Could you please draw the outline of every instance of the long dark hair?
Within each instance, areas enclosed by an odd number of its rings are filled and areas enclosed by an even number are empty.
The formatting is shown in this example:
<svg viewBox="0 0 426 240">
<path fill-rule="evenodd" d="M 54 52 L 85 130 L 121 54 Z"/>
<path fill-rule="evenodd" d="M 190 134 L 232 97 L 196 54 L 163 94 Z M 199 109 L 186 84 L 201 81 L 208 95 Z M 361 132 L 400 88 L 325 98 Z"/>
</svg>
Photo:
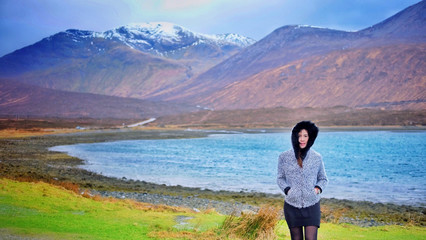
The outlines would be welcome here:
<svg viewBox="0 0 426 240">
<path fill-rule="evenodd" d="M 291 138 L 295 156 L 298 162 L 298 164 L 301 168 L 303 165 L 303 161 L 306 156 L 307 153 L 311 147 L 314 143 L 319 131 L 318 127 L 313 123 L 310 121 L 302 121 L 298 123 L 297 123 L 293 129 L 292 128 L 292 133 Z M 299 138 L 298 133 L 303 129 L 305 129 L 308 133 L 309 138 L 307 144 L 305 148 L 301 149 L 299 145 Z"/>
</svg>

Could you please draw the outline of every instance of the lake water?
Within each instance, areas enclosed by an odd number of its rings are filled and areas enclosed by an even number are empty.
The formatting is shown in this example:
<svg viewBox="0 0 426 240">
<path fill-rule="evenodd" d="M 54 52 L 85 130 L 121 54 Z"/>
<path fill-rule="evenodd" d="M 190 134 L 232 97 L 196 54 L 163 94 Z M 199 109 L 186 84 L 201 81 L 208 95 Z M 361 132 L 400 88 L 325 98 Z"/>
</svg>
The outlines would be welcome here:
<svg viewBox="0 0 426 240">
<path fill-rule="evenodd" d="M 86 161 L 82 168 L 109 176 L 139 180 L 162 184 L 204 188 L 215 190 L 248 191 L 271 193 L 281 193 L 276 184 L 277 163 L 279 154 L 291 147 L 289 131 L 284 133 L 238 134 L 213 134 L 206 138 L 158 140 L 136 140 L 62 146 L 53 147 L 49 150 L 64 152 Z M 347 132 L 320 132 L 313 148 L 322 155 L 329 180 L 328 186 L 324 190 L 323 197 L 354 200 L 362 200 L 422 206 L 426 206 L 426 131 L 349 131 Z"/>
</svg>

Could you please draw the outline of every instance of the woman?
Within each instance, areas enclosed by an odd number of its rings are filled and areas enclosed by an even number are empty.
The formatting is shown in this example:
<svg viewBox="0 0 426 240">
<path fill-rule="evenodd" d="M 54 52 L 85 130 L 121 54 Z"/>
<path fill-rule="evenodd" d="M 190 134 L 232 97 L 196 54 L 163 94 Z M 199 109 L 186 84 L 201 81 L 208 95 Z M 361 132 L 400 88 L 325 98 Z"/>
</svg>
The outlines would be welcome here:
<svg viewBox="0 0 426 240">
<path fill-rule="evenodd" d="M 291 137 L 293 148 L 282 153 L 279 157 L 277 182 L 279 187 L 285 193 L 284 215 L 290 230 L 291 240 L 302 239 L 304 234 L 306 239 L 317 239 L 317 233 L 320 226 L 320 195 L 326 186 L 328 181 L 321 155 L 312 149 L 310 149 L 314 143 L 319 131 L 316 125 L 309 121 L 301 121 L 293 128 Z"/>
</svg>

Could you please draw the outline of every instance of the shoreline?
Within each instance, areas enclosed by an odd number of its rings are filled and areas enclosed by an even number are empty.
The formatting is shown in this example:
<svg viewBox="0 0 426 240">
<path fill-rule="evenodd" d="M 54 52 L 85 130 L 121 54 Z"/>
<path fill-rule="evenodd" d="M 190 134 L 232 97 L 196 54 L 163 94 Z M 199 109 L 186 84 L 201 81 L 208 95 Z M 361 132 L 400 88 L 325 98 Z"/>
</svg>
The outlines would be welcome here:
<svg viewBox="0 0 426 240">
<path fill-rule="evenodd" d="M 194 180 L 177 180 L 166 176 L 154 175 L 157 177 L 145 177 L 144 170 L 146 166 L 141 165 L 138 170 L 134 169 L 129 172 L 116 171 L 114 168 L 109 167 L 104 169 L 96 160 L 94 164 L 90 161 L 78 167 L 108 177 L 115 178 L 132 179 L 132 181 L 143 181 L 158 185 L 165 185 L 172 187 L 180 186 L 191 189 L 205 189 L 216 192 L 221 191 L 233 192 L 256 193 L 271 195 L 278 194 L 282 192 L 273 184 L 257 186 L 255 181 L 251 182 L 258 187 L 251 186 L 246 183 L 237 185 L 224 182 L 221 184 L 199 184 L 204 180 L 197 175 Z M 422 191 L 403 191 L 407 194 L 384 192 L 379 188 L 371 188 L 359 187 L 342 189 L 340 184 L 334 184 L 322 198 L 335 198 L 340 200 L 359 201 L 363 201 L 367 200 L 373 203 L 382 204 L 393 204 L 403 206 L 426 207 L 426 203 L 422 197 Z M 281 131 L 283 129 L 271 129 L 267 130 L 263 129 L 220 130 L 208 129 L 202 129 L 194 130 L 185 130 L 192 132 L 192 131 L 204 133 L 208 136 L 219 134 L 225 136 L 248 136 L 254 134 L 266 135 L 275 133 L 279 137 L 281 133 L 285 134 L 287 130 Z M 68 147 L 63 145 L 58 148 L 54 147 L 48 150 L 56 151 L 79 158 L 79 147 Z M 380 130 L 386 131 L 393 130 L 397 135 L 399 131 L 407 131 L 407 128 L 391 128 L 387 127 Z M 372 127 L 364 128 L 360 128 L 356 127 L 351 129 L 355 132 L 362 131 L 372 131 Z M 343 129 L 331 127 L 324 130 L 323 132 L 340 131 Z M 410 185 L 414 189 L 418 189 L 423 190 L 423 188 Z M 127 165 L 126 162 L 120 161 L 123 166 Z M 396 184 L 399 185 L 404 183 L 402 181 Z M 368 191 L 360 192 L 368 189 L 369 194 L 365 193 Z M 154 155 L 149 159 L 155 159 Z M 388 184 L 382 181 L 381 184 Z M 348 128 L 343 128 L 344 132 Z M 111 166 L 115 166 L 113 161 Z M 172 177 L 174 175 L 165 174 Z M 268 175 L 268 180 L 270 180 L 270 175 Z M 188 159 L 186 156 L 182 159 Z M 272 159 L 270 155 L 268 159 Z M 184 179 L 186 175 L 181 177 Z M 410 127 L 409 131 L 413 130 Z M 86 145 L 90 148 L 91 145 Z"/>
<path fill-rule="evenodd" d="M 217 130 L 205 129 L 201 131 L 146 129 L 111 129 L 110 130 L 82 131 L 69 133 L 17 138 L 0 138 L 1 155 L 0 168 L 0 177 L 17 178 L 40 180 L 50 180 L 67 181 L 75 183 L 86 189 L 94 191 L 135 193 L 148 195 L 169 196 L 165 199 L 180 197 L 182 203 L 189 199 L 206 199 L 210 201 L 214 201 L 251 206 L 258 206 L 267 204 L 282 208 L 283 198 L 280 194 L 271 194 L 248 192 L 238 192 L 203 190 L 198 188 L 190 188 L 179 186 L 167 186 L 163 184 L 156 184 L 140 181 L 113 178 L 104 176 L 75 167 L 84 163 L 83 160 L 71 157 L 63 153 L 52 152 L 47 149 L 54 146 L 74 144 L 124 140 L 149 139 L 190 138 L 206 137 Z M 426 220 L 424 215 L 426 208 L 388 203 L 374 203 L 362 201 L 358 201 L 331 199 L 323 199 L 323 220 L 329 222 L 346 222 L 363 226 L 374 226 L 378 224 L 404 224 L 412 222 L 416 225 L 425 226 Z M 282 132 L 286 129 L 271 130 L 277 132 Z M 254 133 L 249 128 L 246 133 Z M 255 129 L 260 132 L 265 129 Z"/>
</svg>

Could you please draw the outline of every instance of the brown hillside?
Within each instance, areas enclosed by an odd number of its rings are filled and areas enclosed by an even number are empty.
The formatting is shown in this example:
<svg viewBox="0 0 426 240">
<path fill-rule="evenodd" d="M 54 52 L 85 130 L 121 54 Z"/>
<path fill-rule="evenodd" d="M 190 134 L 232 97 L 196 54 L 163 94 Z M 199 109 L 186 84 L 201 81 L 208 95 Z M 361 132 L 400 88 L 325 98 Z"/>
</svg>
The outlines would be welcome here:
<svg viewBox="0 0 426 240">
<path fill-rule="evenodd" d="M 91 93 L 123 97 L 142 98 L 161 92 L 166 88 L 172 87 L 176 85 L 181 81 L 187 79 L 187 68 L 182 65 L 167 59 L 162 59 L 129 48 L 124 46 L 115 46 L 104 53 L 94 55 L 90 57 L 75 57 L 55 66 L 35 71 L 30 71 L 25 74 L 12 78 L 24 83 L 53 89 L 70 91 Z"/>
<path fill-rule="evenodd" d="M 211 67 L 239 51 L 242 47 L 230 42 L 207 40 L 200 39 L 190 32 L 179 32 L 179 40 L 172 43 L 162 41 L 160 37 L 151 36 L 151 48 L 137 42 L 146 42 L 138 37 L 150 37 L 143 29 L 130 29 L 122 28 L 113 30 L 119 32 L 108 31 L 110 35 L 124 34 L 128 31 L 139 34 L 130 34 L 125 38 L 120 40 L 114 37 L 101 37 L 92 31 L 76 30 L 71 29 L 51 36 L 0 58 L 0 77 L 7 79 L 14 79 L 20 82 L 46 88 L 68 91 L 90 93 L 123 97 L 142 98 L 154 98 L 160 94 L 166 94 L 168 90 L 180 85 L 190 78 Z"/>
<path fill-rule="evenodd" d="M 168 95 L 163 96 L 163 99 L 199 104 L 210 108 L 221 109 L 250 108 L 282 106 L 287 107 L 299 107 L 310 106 L 331 107 L 336 105 L 403 108 L 424 108 L 425 90 L 425 51 L 426 1 L 422 1 L 369 28 L 355 32 L 348 32 L 308 26 L 285 26 L 275 30 L 269 35 L 200 75 L 187 81 Z"/>
<path fill-rule="evenodd" d="M 84 93 L 67 92 L 58 90 L 47 89 L 2 79 L 0 82 L 0 115 L 4 116 L 24 118 L 43 118 L 50 117 L 73 118 L 94 118 L 99 119 L 104 118 L 127 119 L 143 119 L 185 112 L 196 111 L 196 108 L 171 103 L 155 102 L 137 99 L 108 96 Z"/>
<path fill-rule="evenodd" d="M 301 108 L 293 109 L 280 107 L 276 108 L 265 108 L 237 110 L 225 110 L 205 111 L 176 115 L 163 116 L 157 119 L 152 125 L 163 126 L 175 126 L 191 128 L 218 128 L 223 127 L 227 128 L 232 127 L 242 128 L 259 127 L 292 127 L 296 122 L 309 119 L 322 126 L 415 126 L 426 126 L 426 111 L 420 110 L 400 110 L 358 109 L 339 106 L 330 108 Z"/>
<path fill-rule="evenodd" d="M 330 107 L 338 105 L 343 105 L 352 107 L 369 106 L 397 109 L 407 108 L 426 109 L 426 51 L 426 44 L 401 44 L 391 46 L 363 49 L 356 49 L 336 51 L 326 55 L 312 57 L 292 62 L 280 67 L 265 71 L 243 80 L 234 82 L 207 96 L 197 98 L 196 103 L 217 109 L 231 109 L 283 107 L 297 108 L 304 107 Z"/>
</svg>

